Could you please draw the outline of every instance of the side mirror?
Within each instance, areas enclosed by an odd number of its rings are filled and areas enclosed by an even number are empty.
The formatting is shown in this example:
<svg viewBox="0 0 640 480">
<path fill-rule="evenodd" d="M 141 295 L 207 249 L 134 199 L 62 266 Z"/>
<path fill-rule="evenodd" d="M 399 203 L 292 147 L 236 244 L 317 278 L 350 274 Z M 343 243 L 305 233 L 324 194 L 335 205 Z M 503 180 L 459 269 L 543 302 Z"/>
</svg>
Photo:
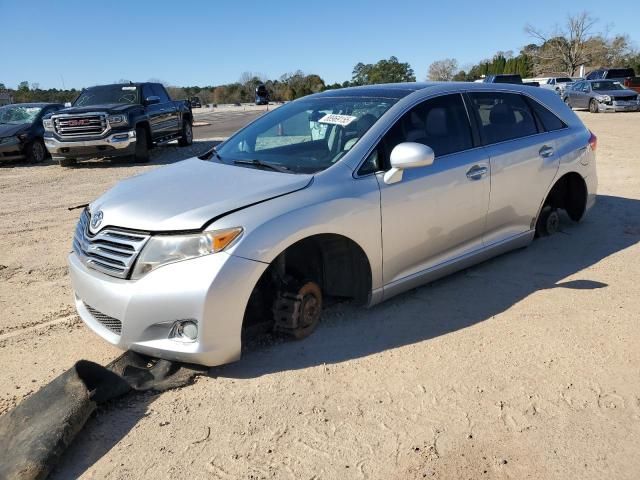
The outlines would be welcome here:
<svg viewBox="0 0 640 480">
<path fill-rule="evenodd" d="M 397 145 L 392 151 L 390 157 L 391 169 L 384 174 L 384 183 L 389 184 L 397 183 L 402 180 L 402 176 L 403 170 L 413 168 L 428 166 L 433 164 L 435 156 L 432 148 L 421 143 L 409 142 L 404 142 Z"/>
<path fill-rule="evenodd" d="M 146 97 L 145 102 L 146 105 L 151 105 L 160 103 L 160 97 L 156 96 L 148 96 L 150 97 Z"/>
</svg>

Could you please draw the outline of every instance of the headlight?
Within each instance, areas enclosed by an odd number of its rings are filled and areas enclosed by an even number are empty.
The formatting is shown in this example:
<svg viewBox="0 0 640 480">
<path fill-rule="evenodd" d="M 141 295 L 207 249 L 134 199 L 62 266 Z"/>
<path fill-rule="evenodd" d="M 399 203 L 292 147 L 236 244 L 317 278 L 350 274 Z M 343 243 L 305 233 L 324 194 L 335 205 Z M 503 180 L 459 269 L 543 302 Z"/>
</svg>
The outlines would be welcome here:
<svg viewBox="0 0 640 480">
<path fill-rule="evenodd" d="M 52 119 L 44 119 L 43 122 L 43 126 L 46 131 L 52 131 L 54 130 L 54 126 L 53 121 Z"/>
<path fill-rule="evenodd" d="M 607 95 L 599 95 L 595 98 L 600 102 L 609 102 L 611 101 L 611 97 Z"/>
<path fill-rule="evenodd" d="M 128 125 L 128 117 L 125 115 L 112 115 L 108 117 L 108 120 L 109 124 L 113 126 Z"/>
<path fill-rule="evenodd" d="M 178 262 L 219 252 L 226 248 L 244 232 L 241 227 L 189 235 L 157 235 L 151 237 L 141 252 L 132 274 L 132 279 L 138 279 L 155 269 L 167 264 Z"/>
</svg>

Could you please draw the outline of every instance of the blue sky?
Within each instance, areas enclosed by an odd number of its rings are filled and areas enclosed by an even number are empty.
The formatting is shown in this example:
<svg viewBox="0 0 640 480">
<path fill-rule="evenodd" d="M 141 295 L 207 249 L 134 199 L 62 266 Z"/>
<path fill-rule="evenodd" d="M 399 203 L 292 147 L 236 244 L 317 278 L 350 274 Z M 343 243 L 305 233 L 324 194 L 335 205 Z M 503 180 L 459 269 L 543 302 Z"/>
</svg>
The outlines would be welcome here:
<svg viewBox="0 0 640 480">
<path fill-rule="evenodd" d="M 86 1 L 0 0 L 0 82 L 15 88 L 20 81 L 38 82 L 42 88 L 81 87 L 124 79 L 142 81 L 154 78 L 173 85 L 214 85 L 236 81 L 243 71 L 258 72 L 272 78 L 297 69 L 321 75 L 328 83 L 350 79 L 353 66 L 358 62 L 370 63 L 394 55 L 412 65 L 419 80 L 424 79 L 430 62 L 453 56 L 463 66 L 491 56 L 498 50 L 517 50 L 532 40 L 523 32 L 526 22 L 549 30 L 569 13 L 587 10 L 600 20 L 599 30 L 609 29 L 610 34 L 628 33 L 637 48 L 640 41 L 640 3 L 636 0 L 603 1 L 599 0 L 464 1 L 376 0 L 365 1 L 349 0 L 238 2 L 208 0 L 196 1 Z"/>
</svg>

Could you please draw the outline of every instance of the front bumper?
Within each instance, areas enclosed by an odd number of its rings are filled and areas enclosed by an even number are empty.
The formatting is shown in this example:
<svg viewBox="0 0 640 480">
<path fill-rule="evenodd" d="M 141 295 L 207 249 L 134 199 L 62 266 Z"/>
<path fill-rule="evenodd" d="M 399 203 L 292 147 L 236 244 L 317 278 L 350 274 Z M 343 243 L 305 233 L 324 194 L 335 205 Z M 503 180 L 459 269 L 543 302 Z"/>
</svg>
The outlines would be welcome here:
<svg viewBox="0 0 640 480">
<path fill-rule="evenodd" d="M 599 112 L 605 113 L 610 112 L 619 112 L 640 111 L 640 102 L 618 102 L 614 101 L 609 104 L 598 102 L 598 106 Z"/>
<path fill-rule="evenodd" d="M 72 158 L 81 159 L 85 158 L 108 157 L 130 155 L 135 152 L 136 138 L 136 133 L 134 129 L 129 131 L 112 133 L 112 134 L 104 138 L 88 140 L 74 140 L 66 139 L 62 140 L 48 133 L 44 139 L 46 148 L 54 159 L 61 158 Z"/>
<path fill-rule="evenodd" d="M 0 144 L 0 160 L 22 160 L 26 158 L 26 154 L 24 150 L 25 144 L 17 140 L 6 143 Z"/>
<path fill-rule="evenodd" d="M 160 267 L 137 281 L 113 278 L 86 267 L 73 252 L 67 257 L 78 313 L 87 326 L 104 339 L 124 350 L 130 349 L 143 354 L 170 360 L 213 366 L 239 360 L 241 351 L 241 332 L 245 309 L 252 290 L 268 265 L 222 252 Z M 169 332 L 175 320 L 195 320 L 198 325 L 198 339 L 190 343 L 169 339 Z M 121 322 L 121 333 L 117 334 L 107 326 L 111 320 Z"/>
</svg>

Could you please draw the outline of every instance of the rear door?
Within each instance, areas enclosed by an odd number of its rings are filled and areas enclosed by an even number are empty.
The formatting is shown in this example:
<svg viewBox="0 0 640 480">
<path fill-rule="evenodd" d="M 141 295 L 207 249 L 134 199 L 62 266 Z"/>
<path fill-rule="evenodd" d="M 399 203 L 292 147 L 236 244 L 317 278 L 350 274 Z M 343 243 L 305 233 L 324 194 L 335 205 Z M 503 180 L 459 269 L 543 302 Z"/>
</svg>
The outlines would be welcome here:
<svg viewBox="0 0 640 480">
<path fill-rule="evenodd" d="M 481 138 L 490 159 L 491 189 L 485 232 L 483 239 L 485 245 L 494 244 L 533 230 L 539 206 L 558 169 L 559 163 L 555 150 L 556 143 L 552 134 L 546 132 L 537 115 L 532 109 L 528 99 L 519 93 L 496 92 L 473 92 L 468 94 L 471 109 L 476 116 Z"/>
</svg>

